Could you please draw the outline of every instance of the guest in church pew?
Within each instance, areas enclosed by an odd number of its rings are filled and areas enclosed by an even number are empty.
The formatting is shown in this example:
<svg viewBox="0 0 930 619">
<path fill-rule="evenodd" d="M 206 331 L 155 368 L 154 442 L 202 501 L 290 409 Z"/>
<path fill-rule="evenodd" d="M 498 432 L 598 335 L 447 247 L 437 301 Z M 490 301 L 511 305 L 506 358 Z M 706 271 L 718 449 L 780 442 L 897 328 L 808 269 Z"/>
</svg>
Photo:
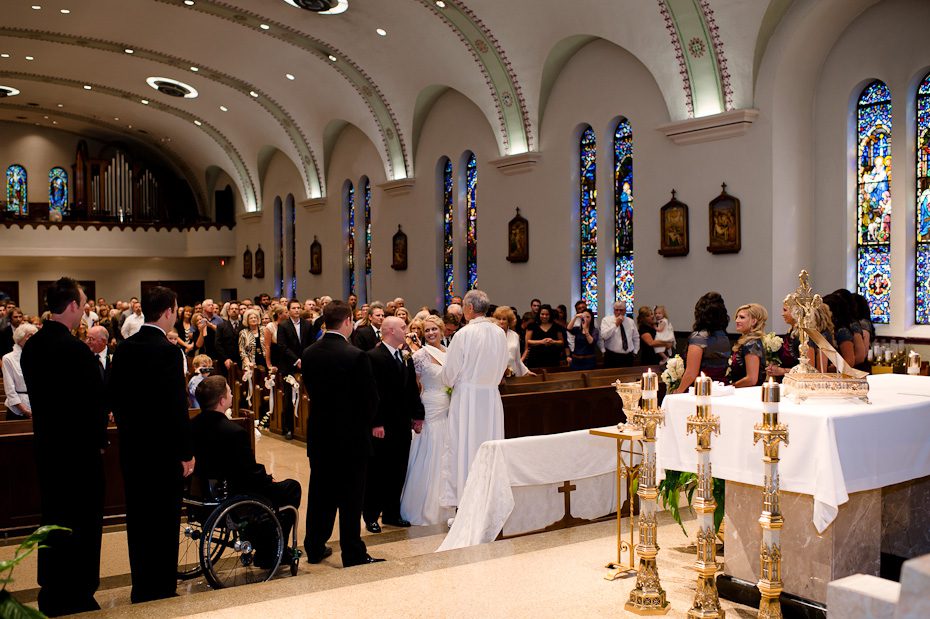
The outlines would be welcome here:
<svg viewBox="0 0 930 619">
<path fill-rule="evenodd" d="M 136 333 L 145 322 L 145 317 L 143 313 L 141 304 L 137 301 L 133 303 L 131 310 L 131 314 L 123 320 L 121 328 L 121 334 L 123 339 L 127 339 Z"/>
<path fill-rule="evenodd" d="M 404 322 L 405 326 L 409 324 L 410 321 L 409 312 L 405 307 L 401 306 L 396 308 L 394 316 L 400 318 Z"/>
<path fill-rule="evenodd" d="M 535 375 L 535 373 L 529 370 L 523 362 L 520 343 L 520 338 L 513 328 L 516 323 L 516 318 L 514 313 L 510 307 L 502 306 L 497 308 L 493 314 L 493 317 L 504 331 L 507 338 L 508 361 L 507 366 L 506 376 L 514 376 Z"/>
<path fill-rule="evenodd" d="M 109 335 L 105 328 L 99 325 L 89 329 L 87 338 L 85 342 L 95 357 L 95 361 L 102 379 L 105 384 L 108 380 L 112 357 L 108 348 L 108 339 Z"/>
<path fill-rule="evenodd" d="M 655 327 L 655 314 L 653 310 L 650 306 L 641 306 L 638 311 L 637 316 L 637 327 L 640 337 L 641 342 L 640 355 L 640 365 L 657 365 L 662 361 L 667 358 L 664 352 L 660 353 L 656 352 L 656 348 L 663 349 L 664 347 L 658 345 L 656 338 L 657 331 Z"/>
<path fill-rule="evenodd" d="M 197 386 L 207 377 L 213 373 L 213 360 L 207 355 L 201 354 L 194 357 L 192 361 L 193 374 L 188 382 L 187 389 L 188 399 L 190 408 L 201 408 L 201 407 L 195 396 Z"/>
<path fill-rule="evenodd" d="M 261 321 L 260 312 L 254 309 L 250 309 L 245 312 L 243 320 L 246 327 L 239 332 L 238 341 L 238 348 L 241 365 L 244 371 L 255 367 L 266 367 L 267 365 L 262 344 Z"/>
<path fill-rule="evenodd" d="M 23 323 L 25 318 L 22 310 L 15 306 L 11 309 L 8 308 L 7 313 L 9 319 L 6 328 L 0 331 L 0 356 L 4 355 L 12 351 L 14 344 L 13 333 L 18 326 Z"/>
<path fill-rule="evenodd" d="M 103 383 L 91 350 L 70 334 L 79 322 L 86 296 L 80 285 L 71 278 L 61 278 L 47 289 L 46 302 L 52 315 L 40 331 L 29 339 L 21 354 L 21 367 L 32 407 L 35 454 L 41 500 L 41 524 L 68 527 L 71 533 L 53 531 L 40 549 L 38 558 L 39 610 L 47 616 L 57 616 L 100 609 L 94 598 L 99 582 L 104 490 L 103 450 L 108 446 L 106 429 L 107 423 Z M 171 533 L 172 580 L 175 576 L 177 557 L 175 548 L 179 523 Z"/>
<path fill-rule="evenodd" d="M 31 323 L 21 323 L 13 333 L 13 350 L 2 357 L 2 368 L 3 382 L 8 419 L 22 419 L 31 417 L 32 415 L 27 388 L 23 376 L 20 361 L 23 347 L 28 339 L 39 330 Z"/>
<path fill-rule="evenodd" d="M 280 323 L 277 332 L 277 341 L 282 359 L 279 369 L 284 377 L 293 375 L 301 371 L 301 358 L 303 351 L 314 343 L 317 337 L 311 322 L 300 319 L 301 305 L 298 300 L 292 300 L 287 304 L 288 310 L 288 318 Z M 286 439 L 290 441 L 293 437 L 294 419 L 294 406 L 292 395 L 293 386 L 284 381 L 282 386 L 284 391 L 282 417 L 282 427 Z"/>
<path fill-rule="evenodd" d="M 461 318 L 456 314 L 448 311 L 443 315 L 444 331 L 442 342 L 446 348 L 450 345 L 452 339 L 461 326 Z"/>
<path fill-rule="evenodd" d="M 414 319 L 407 325 L 405 338 L 405 343 L 408 349 L 413 353 L 420 349 L 425 341 L 425 318 L 423 319 Z"/>
<path fill-rule="evenodd" d="M 269 372 L 276 372 L 282 361 L 282 356 L 277 340 L 278 327 L 284 321 L 288 319 L 286 309 L 282 306 L 276 305 L 271 308 L 270 315 L 270 320 L 262 328 L 262 343 L 264 356 L 267 363 Z"/>
<path fill-rule="evenodd" d="M 552 321 L 552 308 L 547 303 L 540 307 L 539 322 L 533 325 L 526 334 L 526 342 L 527 348 L 526 363 L 527 367 L 534 368 L 555 367 L 559 365 L 564 345 L 564 338 L 562 332 Z"/>
<path fill-rule="evenodd" d="M 736 329 L 740 336 L 737 342 L 733 345 L 728 372 L 730 383 L 739 388 L 761 385 L 765 377 L 765 353 L 762 342 L 762 338 L 767 320 L 767 311 L 760 304 L 751 303 L 738 307 L 734 321 Z"/>
<path fill-rule="evenodd" d="M 834 328 L 834 340 L 836 344 L 836 348 L 842 357 L 845 363 L 851 367 L 855 366 L 856 360 L 854 337 L 850 327 L 851 319 L 847 304 L 842 297 L 834 292 L 823 297 L 824 304 L 829 308 Z"/>
<path fill-rule="evenodd" d="M 593 313 L 585 307 L 579 314 L 575 316 L 569 324 L 569 332 L 573 337 L 572 345 L 568 359 L 570 366 L 573 370 L 587 370 L 594 369 L 596 362 L 596 354 L 598 347 L 599 332 L 594 323 Z"/>
<path fill-rule="evenodd" d="M 165 335 L 177 320 L 177 295 L 167 287 L 155 286 L 144 294 L 142 309 L 147 321 L 137 334 L 120 344 L 113 361 L 110 385 L 110 399 L 120 435 L 120 457 L 125 487 L 128 547 L 132 579 L 131 602 L 136 603 L 174 596 L 176 592 L 177 564 L 177 539 L 180 522 L 183 478 L 192 474 L 195 465 L 188 410 L 188 400 L 184 388 L 181 350 L 169 343 Z"/>
<path fill-rule="evenodd" d="M 658 305 L 653 309 L 656 333 L 654 350 L 662 358 L 667 358 L 675 355 L 676 340 L 673 326 L 670 322 L 666 308 L 662 305 Z"/>
<path fill-rule="evenodd" d="M 631 318 L 626 315 L 627 307 L 625 301 L 616 301 L 613 305 L 613 316 L 607 316 L 602 319 L 600 331 L 601 341 L 601 349 L 604 353 L 604 364 L 606 368 L 629 367 L 634 365 L 635 357 L 640 347 L 640 337 L 635 324 Z"/>
<path fill-rule="evenodd" d="M 730 341 L 725 330 L 729 323 L 729 317 L 723 299 L 719 293 L 709 291 L 699 299 L 695 306 L 693 332 L 689 337 L 685 363 L 685 370 L 678 388 L 674 393 L 685 393 L 697 377 L 702 372 L 716 381 L 727 382 L 727 365 L 731 351 Z"/>
</svg>

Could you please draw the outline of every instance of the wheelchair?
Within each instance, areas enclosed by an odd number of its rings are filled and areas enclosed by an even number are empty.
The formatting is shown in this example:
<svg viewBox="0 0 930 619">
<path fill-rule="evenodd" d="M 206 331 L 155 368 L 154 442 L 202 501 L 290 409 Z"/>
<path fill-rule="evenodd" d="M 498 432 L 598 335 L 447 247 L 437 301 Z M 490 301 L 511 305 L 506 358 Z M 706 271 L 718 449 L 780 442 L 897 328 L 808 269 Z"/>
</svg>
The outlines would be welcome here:
<svg viewBox="0 0 930 619">
<path fill-rule="evenodd" d="M 273 507 L 264 497 L 248 494 L 229 496 L 225 481 L 195 479 L 193 475 L 184 494 L 179 537 L 177 577 L 182 580 L 194 578 L 202 574 L 212 588 L 217 589 L 271 580 L 285 560 L 289 565 L 291 574 L 296 576 L 301 552 L 297 543 L 297 510 L 294 506 Z M 293 511 L 292 547 L 286 548 L 278 513 L 286 510 Z"/>
</svg>

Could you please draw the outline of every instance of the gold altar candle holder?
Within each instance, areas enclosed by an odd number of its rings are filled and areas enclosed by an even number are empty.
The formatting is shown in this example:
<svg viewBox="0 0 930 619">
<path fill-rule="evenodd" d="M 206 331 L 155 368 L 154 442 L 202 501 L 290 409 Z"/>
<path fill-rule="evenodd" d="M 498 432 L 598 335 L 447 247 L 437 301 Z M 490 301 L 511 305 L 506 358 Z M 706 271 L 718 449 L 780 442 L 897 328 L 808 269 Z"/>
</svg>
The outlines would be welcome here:
<svg viewBox="0 0 930 619">
<path fill-rule="evenodd" d="M 780 594 L 783 589 L 781 573 L 782 558 L 780 544 L 780 533 L 784 523 L 783 517 L 780 511 L 778 466 L 779 460 L 779 443 L 788 444 L 788 430 L 785 424 L 779 423 L 778 416 L 781 392 L 780 385 L 771 379 L 763 385 L 762 395 L 763 409 L 763 420 L 761 424 L 754 424 L 753 444 L 763 440 L 763 457 L 764 477 L 762 513 L 759 520 L 762 530 L 762 541 L 760 545 L 760 579 L 757 584 L 761 597 L 758 619 L 783 619 L 780 604 Z"/>
<path fill-rule="evenodd" d="M 656 560 L 659 549 L 657 542 L 657 521 L 656 517 L 658 492 L 656 478 L 656 427 L 664 422 L 664 413 L 658 409 L 658 376 L 650 368 L 642 377 L 642 406 L 634 409 L 628 418 L 633 425 L 642 431 L 643 459 L 639 473 L 639 485 L 637 494 L 640 499 L 639 540 L 636 549 L 639 559 L 636 583 L 624 608 L 635 615 L 665 615 L 670 609 L 665 590 L 661 586 Z"/>
<path fill-rule="evenodd" d="M 906 373 L 909 375 L 919 375 L 921 371 L 921 357 L 917 352 L 912 350 L 908 356 Z"/>
<path fill-rule="evenodd" d="M 696 560 L 693 568 L 698 573 L 695 597 L 686 617 L 694 619 L 725 618 L 725 612 L 720 606 L 716 583 L 716 573 L 719 569 L 716 559 L 716 533 L 714 523 L 714 515 L 716 504 L 713 494 L 713 482 L 710 458 L 712 433 L 719 435 L 719 418 L 712 414 L 710 401 L 712 380 L 703 374 L 695 380 L 694 390 L 697 401 L 695 415 L 687 417 L 687 434 L 695 433 L 697 441 L 696 449 L 698 456 L 697 469 L 698 481 L 696 491 L 697 499 L 692 503 L 697 515 L 698 524 Z"/>
</svg>

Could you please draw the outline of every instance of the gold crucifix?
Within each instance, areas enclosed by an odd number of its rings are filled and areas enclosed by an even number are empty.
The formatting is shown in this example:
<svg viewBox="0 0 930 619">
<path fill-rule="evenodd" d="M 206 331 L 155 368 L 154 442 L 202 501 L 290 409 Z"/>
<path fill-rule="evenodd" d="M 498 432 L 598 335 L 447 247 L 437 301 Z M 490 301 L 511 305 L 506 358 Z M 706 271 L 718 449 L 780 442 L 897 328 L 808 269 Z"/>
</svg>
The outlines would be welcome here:
<svg viewBox="0 0 930 619">
<path fill-rule="evenodd" d="M 813 373 L 817 371 L 809 362 L 808 353 L 809 347 L 807 329 L 815 324 L 815 315 L 823 303 L 821 296 L 813 293 L 812 289 L 809 283 L 809 275 L 806 270 L 802 270 L 799 275 L 799 285 L 797 289 L 785 297 L 784 304 L 789 308 L 797 323 L 799 339 L 799 365 L 791 371 L 795 373 Z"/>
</svg>

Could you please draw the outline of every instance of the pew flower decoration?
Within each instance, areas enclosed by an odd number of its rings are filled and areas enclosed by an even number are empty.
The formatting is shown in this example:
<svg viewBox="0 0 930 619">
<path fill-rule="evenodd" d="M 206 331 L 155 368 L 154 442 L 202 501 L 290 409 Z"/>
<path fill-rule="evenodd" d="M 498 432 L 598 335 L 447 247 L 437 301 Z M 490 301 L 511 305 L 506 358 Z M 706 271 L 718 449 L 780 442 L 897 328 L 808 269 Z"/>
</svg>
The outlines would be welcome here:
<svg viewBox="0 0 930 619">
<path fill-rule="evenodd" d="M 273 395 L 269 398 L 269 409 L 256 423 L 256 427 L 259 429 L 267 429 L 270 423 L 270 419 L 274 411 L 274 398 Z M 264 382 L 265 388 L 269 394 L 274 394 L 275 378 L 275 373 L 269 373 Z"/>
<path fill-rule="evenodd" d="M 684 373 L 684 363 L 679 354 L 667 360 L 666 368 L 661 375 L 661 379 L 666 386 L 667 391 L 671 392 L 678 388 Z"/>
<path fill-rule="evenodd" d="M 763 335 L 762 342 L 766 358 L 767 365 L 781 365 L 781 360 L 779 356 L 779 353 L 784 343 L 783 338 L 772 332 Z"/>
<path fill-rule="evenodd" d="M 284 377 L 284 382 L 291 386 L 291 396 L 293 409 L 295 418 L 299 417 L 300 384 L 293 374 Z"/>
<path fill-rule="evenodd" d="M 284 382 L 291 386 L 294 389 L 299 389 L 300 385 L 294 375 L 289 375 L 284 378 Z"/>
</svg>

